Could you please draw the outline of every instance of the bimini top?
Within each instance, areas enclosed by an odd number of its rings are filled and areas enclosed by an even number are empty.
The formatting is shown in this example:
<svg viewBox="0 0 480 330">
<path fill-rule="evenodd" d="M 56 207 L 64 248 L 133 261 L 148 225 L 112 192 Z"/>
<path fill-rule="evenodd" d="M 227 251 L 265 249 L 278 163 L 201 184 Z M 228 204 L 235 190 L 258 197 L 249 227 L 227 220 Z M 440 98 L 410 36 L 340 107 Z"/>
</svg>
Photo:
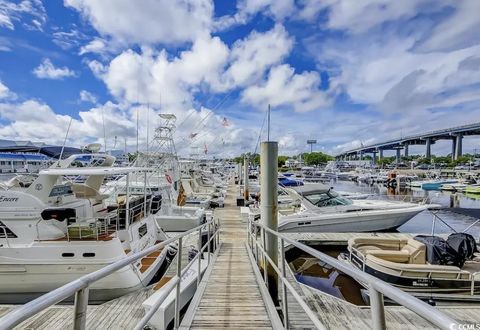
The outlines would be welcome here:
<svg viewBox="0 0 480 330">
<path fill-rule="evenodd" d="M 117 175 L 130 173 L 135 172 L 150 172 L 155 170 L 151 168 L 139 167 L 104 167 L 98 166 L 100 167 L 80 168 L 51 168 L 40 171 L 39 175 L 47 175 L 58 176 L 62 175 L 69 176 L 79 176 L 102 175 Z"/>
<path fill-rule="evenodd" d="M 320 183 L 316 183 L 314 184 L 310 184 L 301 186 L 291 187 L 291 188 L 299 194 L 303 196 L 304 195 L 310 195 L 316 193 L 327 193 L 330 189 L 331 191 L 331 187 Z"/>
</svg>

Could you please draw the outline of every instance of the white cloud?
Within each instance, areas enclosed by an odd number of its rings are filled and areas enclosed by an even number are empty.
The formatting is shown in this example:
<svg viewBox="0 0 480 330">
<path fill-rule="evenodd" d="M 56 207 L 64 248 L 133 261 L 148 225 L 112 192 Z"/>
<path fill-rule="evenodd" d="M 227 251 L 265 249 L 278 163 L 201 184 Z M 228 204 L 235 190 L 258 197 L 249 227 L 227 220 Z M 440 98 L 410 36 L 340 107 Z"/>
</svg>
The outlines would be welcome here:
<svg viewBox="0 0 480 330">
<path fill-rule="evenodd" d="M 480 41 L 480 37 L 478 32 L 480 28 L 480 20 L 479 16 L 480 10 L 480 1 L 476 0 L 461 0 L 455 2 L 455 10 L 451 16 L 444 20 L 434 28 L 431 35 L 420 48 L 424 51 L 434 51 L 449 50 L 467 47 L 476 44 Z"/>
<path fill-rule="evenodd" d="M 71 77 L 75 76 L 75 72 L 66 67 L 55 67 L 49 58 L 43 60 L 41 64 L 32 71 L 36 77 L 43 79 L 62 79 L 66 77 Z"/>
<path fill-rule="evenodd" d="M 86 102 L 96 104 L 97 102 L 97 96 L 93 94 L 92 93 L 85 90 L 81 90 L 80 93 L 80 101 L 82 102 Z"/>
<path fill-rule="evenodd" d="M 79 53 L 81 55 L 83 55 L 87 53 L 96 53 L 101 54 L 106 51 L 107 46 L 105 41 L 103 39 L 99 38 L 95 38 L 95 39 L 91 41 L 87 44 L 81 47 Z"/>
<path fill-rule="evenodd" d="M 219 18 L 214 24 L 216 30 L 222 30 L 227 29 L 235 25 L 245 24 L 253 18 L 256 14 L 260 13 L 273 18 L 276 22 L 280 22 L 287 17 L 293 14 L 296 10 L 294 0 L 239 0 L 237 3 L 237 12 L 233 15 L 227 15 Z"/>
<path fill-rule="evenodd" d="M 75 28 L 74 28 L 69 31 L 57 31 L 52 34 L 53 38 L 52 41 L 62 49 L 67 50 L 77 46 L 83 41 L 87 39 L 86 35 Z"/>
<path fill-rule="evenodd" d="M 269 103 L 272 107 L 283 106 L 290 106 L 297 112 L 305 112 L 320 109 L 330 105 L 331 101 L 325 92 L 319 90 L 320 78 L 317 72 L 304 72 L 300 74 L 295 74 L 295 70 L 288 65 L 280 65 L 271 69 L 267 81 L 261 85 L 251 86 L 245 89 L 242 95 L 243 101 L 264 109 Z"/>
<path fill-rule="evenodd" d="M 8 97 L 10 94 L 10 92 L 7 86 L 6 86 L 2 83 L 0 81 L 0 99 L 2 99 Z"/>
<path fill-rule="evenodd" d="M 197 88 L 203 84 L 209 85 L 215 81 L 227 59 L 228 49 L 218 37 L 211 38 L 200 38 L 196 40 L 191 49 L 181 52 L 178 57 L 170 58 L 166 51 L 156 52 L 146 46 L 140 54 L 130 49 L 115 57 L 107 67 L 96 61 L 89 64 L 95 74 L 102 78 L 112 94 L 118 99 L 133 103 L 139 102 L 144 104 L 149 103 L 166 107 L 189 107 L 192 103 L 193 88 Z"/>
<path fill-rule="evenodd" d="M 429 12 L 442 9 L 455 2 L 452 1 L 418 0 L 395 1 L 385 0 L 365 0 L 361 1 L 339 0 L 303 0 L 301 3 L 301 8 L 298 14 L 298 18 L 314 21 L 322 11 L 328 11 L 327 21 L 325 27 L 333 29 L 345 30 L 353 34 L 360 34 L 365 32 L 374 27 L 386 22 L 410 18 L 416 16 L 419 11 Z"/>
<path fill-rule="evenodd" d="M 129 44 L 179 43 L 193 41 L 198 37 L 206 34 L 210 29 L 213 12 L 213 4 L 211 0 L 145 0 L 140 2 L 127 0 L 64 0 L 65 5 L 79 11 L 86 20 L 103 36 L 111 38 L 120 43 Z"/>
<path fill-rule="evenodd" d="M 22 21 L 24 26 L 28 29 L 38 30 L 42 31 L 47 18 L 46 12 L 41 0 L 23 0 L 17 3 L 6 0 L 0 0 L 0 27 L 4 27 L 11 30 L 15 30 L 15 22 Z M 26 20 L 24 16 L 29 17 L 31 20 Z"/>
<path fill-rule="evenodd" d="M 223 88 L 232 88 L 232 86 L 245 86 L 254 83 L 263 77 L 264 73 L 269 67 L 282 61 L 291 51 L 293 44 L 293 40 L 282 25 L 276 24 L 274 28 L 263 33 L 253 31 L 244 39 L 236 41 L 232 47 L 229 59 L 230 65 L 222 78 Z"/>
</svg>

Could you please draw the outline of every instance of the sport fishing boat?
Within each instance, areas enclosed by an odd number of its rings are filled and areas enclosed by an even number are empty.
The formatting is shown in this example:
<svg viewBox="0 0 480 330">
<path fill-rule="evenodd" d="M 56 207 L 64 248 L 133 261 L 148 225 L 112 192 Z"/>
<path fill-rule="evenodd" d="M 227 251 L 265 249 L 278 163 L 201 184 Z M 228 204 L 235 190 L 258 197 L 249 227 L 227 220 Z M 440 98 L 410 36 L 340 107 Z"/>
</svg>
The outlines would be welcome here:
<svg viewBox="0 0 480 330">
<path fill-rule="evenodd" d="M 146 169 L 110 167 L 113 163 L 114 157 L 108 157 L 102 166 L 93 168 L 68 168 L 68 159 L 60 161 L 49 169 L 41 171 L 38 177 L 28 188 L 14 187 L 0 192 L 0 303 L 23 303 L 121 259 L 130 254 L 139 252 L 167 238 L 156 224 L 155 219 L 150 213 L 151 196 L 132 197 L 128 191 L 123 195 L 118 195 L 114 204 L 106 202 L 108 196 L 100 193 L 99 189 L 106 177 L 124 175 Z M 89 299 L 92 304 L 112 299 L 146 286 L 161 275 L 161 269 L 166 267 L 170 256 L 174 251 L 174 247 L 167 247 L 159 251 L 152 253 L 131 266 L 126 267 L 91 285 Z M 86 177 L 85 181 L 81 183 L 64 181 L 64 177 L 77 177 Z"/>
<path fill-rule="evenodd" d="M 313 184 L 289 189 L 291 194 L 301 200 L 300 207 L 286 210 L 279 210 L 279 231 L 290 232 L 357 232 L 380 231 L 397 228 L 419 213 L 431 207 L 437 207 L 437 205 L 432 205 L 380 200 L 352 200 L 341 196 L 330 187 L 320 184 Z"/>
<path fill-rule="evenodd" d="M 480 277 L 476 276 L 480 273 L 480 256 L 473 236 L 465 233 L 453 233 L 445 241 L 442 237 L 419 235 L 412 239 L 388 238 L 353 238 L 348 241 L 348 252 L 339 255 L 339 259 L 406 291 L 420 298 L 440 300 L 475 301 L 480 301 Z"/>
</svg>

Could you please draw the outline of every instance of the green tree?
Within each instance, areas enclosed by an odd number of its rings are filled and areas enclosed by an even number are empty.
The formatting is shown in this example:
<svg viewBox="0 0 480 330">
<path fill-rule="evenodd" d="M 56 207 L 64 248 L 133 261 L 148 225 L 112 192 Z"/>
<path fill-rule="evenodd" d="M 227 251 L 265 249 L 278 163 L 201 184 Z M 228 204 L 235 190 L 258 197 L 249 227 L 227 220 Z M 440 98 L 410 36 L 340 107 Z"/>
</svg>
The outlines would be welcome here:
<svg viewBox="0 0 480 330">
<path fill-rule="evenodd" d="M 318 165 L 327 163 L 329 161 L 334 159 L 335 158 L 331 156 L 321 152 L 314 152 L 310 153 L 306 153 L 302 154 L 302 157 L 306 165 Z"/>
<path fill-rule="evenodd" d="M 289 158 L 290 157 L 286 156 L 279 155 L 278 158 L 278 167 L 280 168 L 284 166 L 286 162 Z"/>
</svg>

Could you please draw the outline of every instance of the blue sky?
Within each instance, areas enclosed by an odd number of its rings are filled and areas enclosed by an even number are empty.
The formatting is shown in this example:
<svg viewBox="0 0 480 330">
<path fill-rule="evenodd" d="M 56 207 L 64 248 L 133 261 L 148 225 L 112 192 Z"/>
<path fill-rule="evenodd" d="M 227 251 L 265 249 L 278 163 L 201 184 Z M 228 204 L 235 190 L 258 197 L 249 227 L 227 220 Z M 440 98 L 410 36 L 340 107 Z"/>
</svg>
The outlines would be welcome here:
<svg viewBox="0 0 480 330">
<path fill-rule="evenodd" d="M 68 123 L 73 120 L 68 144 L 78 146 L 93 142 L 103 143 L 104 129 L 109 149 L 126 141 L 130 150 L 136 145 L 136 117 L 139 113 L 140 144 L 144 147 L 158 122 L 157 113 L 173 113 L 178 117 L 177 146 L 181 154 L 189 154 L 193 148 L 207 146 L 211 155 L 233 155 L 254 149 L 268 104 L 272 105 L 272 137 L 280 142 L 280 153 L 293 154 L 308 150 L 306 139 L 315 138 L 318 142 L 316 149 L 334 154 L 358 145 L 414 133 L 479 121 L 480 109 L 480 2 L 476 0 L 415 0 L 397 1 L 375 0 L 248 0 L 228 1 L 196 0 L 80 0 L 50 1 L 31 0 L 13 1 L 0 0 L 0 138 L 43 141 L 53 143 L 62 143 Z M 465 153 L 478 147 L 478 139 L 469 137 L 464 140 Z M 435 144 L 434 152 L 447 154 L 450 150 L 449 141 Z M 412 147 L 410 153 L 423 153 L 422 147 Z M 224 116 L 229 125 L 223 125 Z"/>
</svg>

